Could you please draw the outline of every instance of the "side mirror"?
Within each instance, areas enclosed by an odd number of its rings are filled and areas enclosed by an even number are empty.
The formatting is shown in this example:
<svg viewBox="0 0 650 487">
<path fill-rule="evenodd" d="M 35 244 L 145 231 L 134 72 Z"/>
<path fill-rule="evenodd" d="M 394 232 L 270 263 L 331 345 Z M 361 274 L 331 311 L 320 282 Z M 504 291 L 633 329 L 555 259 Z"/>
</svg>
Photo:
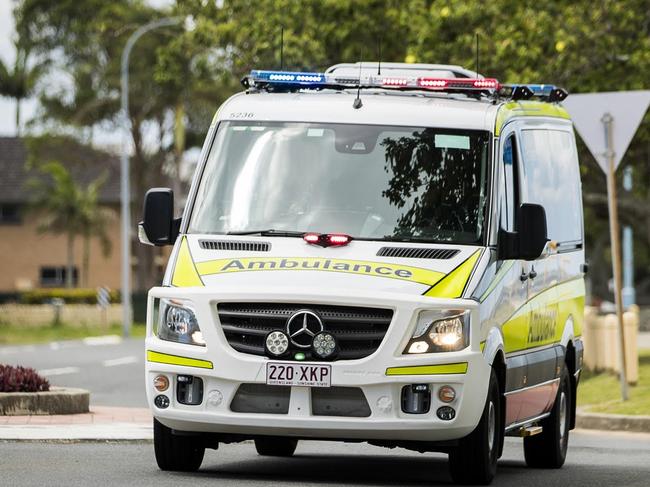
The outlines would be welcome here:
<svg viewBox="0 0 650 487">
<path fill-rule="evenodd" d="M 138 231 L 141 242 L 150 245 L 161 246 L 173 244 L 178 236 L 180 219 L 174 219 L 174 200 L 173 191 L 168 188 L 152 188 L 146 194 L 144 199 L 143 216 L 143 220 L 139 225 Z"/>
<path fill-rule="evenodd" d="M 536 204 L 525 203 L 520 206 L 517 218 L 518 232 L 507 232 L 502 230 L 499 235 L 499 257 L 502 259 L 512 259 L 535 260 L 542 254 L 548 240 L 546 215 L 543 206 Z"/>
</svg>

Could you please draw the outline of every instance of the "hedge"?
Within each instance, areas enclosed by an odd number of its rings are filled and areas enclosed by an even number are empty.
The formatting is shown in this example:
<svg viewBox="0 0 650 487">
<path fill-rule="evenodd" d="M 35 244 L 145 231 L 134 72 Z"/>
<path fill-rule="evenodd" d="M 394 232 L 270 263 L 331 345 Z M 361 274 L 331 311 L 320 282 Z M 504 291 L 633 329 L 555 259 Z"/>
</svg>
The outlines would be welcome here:
<svg viewBox="0 0 650 487">
<path fill-rule="evenodd" d="M 97 304 L 97 290 L 90 288 L 74 288 L 70 289 L 64 288 L 47 288 L 45 289 L 38 289 L 22 292 L 19 297 L 20 301 L 25 304 L 49 304 L 54 298 L 63 299 L 65 303 L 72 304 Z M 111 303 L 119 303 L 120 299 L 119 292 L 115 290 L 109 292 L 110 300 Z"/>
</svg>

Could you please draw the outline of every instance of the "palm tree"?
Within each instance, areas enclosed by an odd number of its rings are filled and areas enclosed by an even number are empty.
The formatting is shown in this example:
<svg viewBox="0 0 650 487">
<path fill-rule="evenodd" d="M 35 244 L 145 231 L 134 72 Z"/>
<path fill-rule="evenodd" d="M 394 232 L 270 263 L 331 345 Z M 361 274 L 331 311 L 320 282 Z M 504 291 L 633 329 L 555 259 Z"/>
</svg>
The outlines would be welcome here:
<svg viewBox="0 0 650 487">
<path fill-rule="evenodd" d="M 50 178 L 35 178 L 27 182 L 34 195 L 32 209 L 41 213 L 42 220 L 38 226 L 39 233 L 65 234 L 66 238 L 67 261 L 66 270 L 66 287 L 73 288 L 74 258 L 74 239 L 80 233 L 82 216 L 80 192 L 69 171 L 61 164 L 57 162 L 49 162 L 39 167 L 41 173 Z"/>
<path fill-rule="evenodd" d="M 44 164 L 39 167 L 39 171 L 46 177 L 34 178 L 27 182 L 34 197 L 31 207 L 34 211 L 38 211 L 42 218 L 37 231 L 45 233 L 64 234 L 66 238 L 67 259 L 66 272 L 66 287 L 73 288 L 74 258 L 74 243 L 77 236 L 84 237 L 83 269 L 84 283 L 87 285 L 91 237 L 99 237 L 105 256 L 110 252 L 110 243 L 106 229 L 106 224 L 109 217 L 108 210 L 99 206 L 98 200 L 99 192 L 106 179 L 105 174 L 91 182 L 86 189 L 76 183 L 71 174 L 61 163 L 53 161 Z"/>
<path fill-rule="evenodd" d="M 90 183 L 86 189 L 79 191 L 82 217 L 81 226 L 81 235 L 83 239 L 82 278 L 82 283 L 84 287 L 88 287 L 89 277 L 90 247 L 90 242 L 93 237 L 98 238 L 102 249 L 102 254 L 106 257 L 111 253 L 111 242 L 107 230 L 109 222 L 114 216 L 112 211 L 99 205 L 99 195 L 101 188 L 105 182 L 107 177 L 105 173 Z"/>
<path fill-rule="evenodd" d="M 20 135 L 20 115 L 21 101 L 31 96 L 34 90 L 36 83 L 42 74 L 44 69 L 44 65 L 37 65 L 29 67 L 28 62 L 30 51 L 29 47 L 23 45 L 15 42 L 16 56 L 12 70 L 0 59 L 0 96 L 4 96 L 15 99 L 16 103 L 15 119 L 16 127 L 16 136 Z"/>
</svg>

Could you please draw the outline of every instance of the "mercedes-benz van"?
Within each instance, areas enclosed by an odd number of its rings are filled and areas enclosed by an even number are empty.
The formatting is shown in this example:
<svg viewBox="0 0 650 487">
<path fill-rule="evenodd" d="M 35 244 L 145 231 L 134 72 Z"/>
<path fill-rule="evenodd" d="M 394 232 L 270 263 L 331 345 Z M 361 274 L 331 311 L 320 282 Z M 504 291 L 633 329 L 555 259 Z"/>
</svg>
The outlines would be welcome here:
<svg viewBox="0 0 650 487">
<path fill-rule="evenodd" d="M 172 190 L 157 187 L 146 194 L 140 234 L 143 243 L 173 246 L 163 284 L 149 291 L 146 346 L 146 392 L 154 418 L 154 445 L 158 466 L 165 470 L 197 470 L 207 448 L 252 439 L 259 455 L 292 456 L 300 440 L 336 440 L 448 453 L 451 476 L 457 483 L 490 483 L 507 435 L 523 437 L 525 461 L 531 467 L 558 468 L 564 463 L 570 430 L 575 426 L 575 395 L 581 369 L 585 269 L 580 175 L 572 122 L 559 103 L 567 92 L 550 85 L 507 85 L 455 66 L 362 63 L 335 65 L 323 73 L 254 71 L 242 81 L 246 89 L 221 105 L 209 130 L 182 217 L 176 219 Z"/>
</svg>

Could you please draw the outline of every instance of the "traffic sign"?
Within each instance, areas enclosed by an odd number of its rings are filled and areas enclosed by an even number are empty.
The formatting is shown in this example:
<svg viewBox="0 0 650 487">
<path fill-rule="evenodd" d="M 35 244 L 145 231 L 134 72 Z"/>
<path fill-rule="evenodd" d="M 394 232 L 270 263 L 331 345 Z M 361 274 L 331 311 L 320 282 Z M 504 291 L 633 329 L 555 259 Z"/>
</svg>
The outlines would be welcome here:
<svg viewBox="0 0 650 487">
<path fill-rule="evenodd" d="M 615 170 L 618 167 L 650 103 L 650 90 L 609 92 L 582 94 L 573 94 L 561 103 L 569 113 L 576 129 L 603 171 L 607 174 L 609 161 L 607 155 L 608 149 L 603 124 L 603 118 L 607 113 L 612 119 L 613 157 Z"/>
</svg>

